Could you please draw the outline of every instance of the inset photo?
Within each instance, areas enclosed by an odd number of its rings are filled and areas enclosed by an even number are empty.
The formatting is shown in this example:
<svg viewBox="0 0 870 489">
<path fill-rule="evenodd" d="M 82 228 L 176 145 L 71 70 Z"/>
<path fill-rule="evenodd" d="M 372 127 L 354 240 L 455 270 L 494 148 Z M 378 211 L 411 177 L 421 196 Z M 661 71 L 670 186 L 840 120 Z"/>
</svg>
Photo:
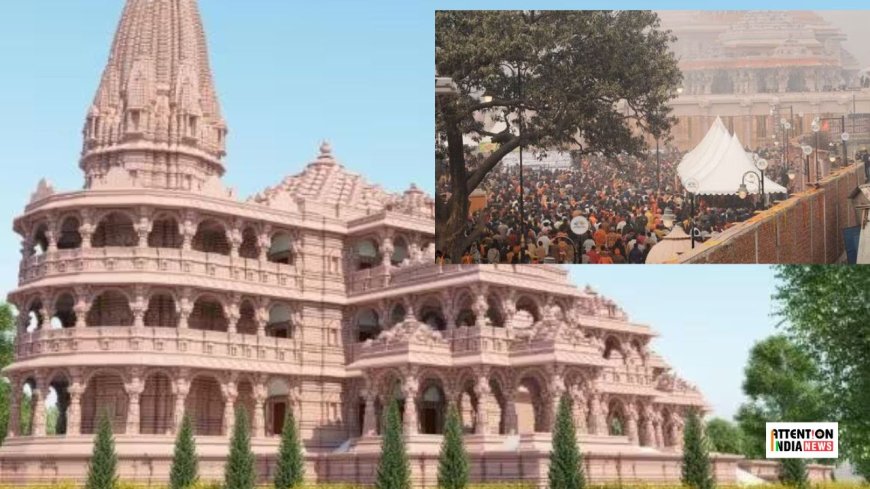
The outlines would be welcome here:
<svg viewBox="0 0 870 489">
<path fill-rule="evenodd" d="M 658 263 L 870 263 L 869 189 L 870 157 L 870 36 L 864 27 L 870 23 L 870 11 L 496 11 L 444 10 L 435 12 L 436 226 L 438 260 L 451 263 L 653 264 Z"/>
</svg>

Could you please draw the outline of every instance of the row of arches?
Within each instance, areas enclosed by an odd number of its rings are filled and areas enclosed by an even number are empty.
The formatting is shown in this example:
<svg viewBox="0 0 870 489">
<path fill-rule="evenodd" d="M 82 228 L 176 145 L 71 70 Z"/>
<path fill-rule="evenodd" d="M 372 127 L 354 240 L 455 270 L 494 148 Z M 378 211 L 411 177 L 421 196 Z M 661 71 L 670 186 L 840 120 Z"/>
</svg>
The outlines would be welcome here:
<svg viewBox="0 0 870 489">
<path fill-rule="evenodd" d="M 141 326 L 149 327 L 175 328 L 184 326 L 190 329 L 220 332 L 235 332 L 241 334 L 260 334 L 260 322 L 265 336 L 284 338 L 293 338 L 298 325 L 294 319 L 294 310 L 290 305 L 280 302 L 273 303 L 263 310 L 255 299 L 243 297 L 238 301 L 238 317 L 234 318 L 230 316 L 223 302 L 215 295 L 204 293 L 190 299 L 192 306 L 188 313 L 182 312 L 181 302 L 173 291 L 157 289 L 145 297 L 145 308 L 141 314 Z M 26 307 L 26 316 L 20 320 L 22 331 L 29 333 L 42 329 L 59 329 L 77 327 L 130 327 L 138 324 L 133 306 L 136 301 L 119 289 L 107 289 L 97 293 L 89 303 L 77 305 L 76 296 L 71 292 L 63 292 L 56 295 L 53 303 L 47 305 L 41 297 L 33 298 Z"/>
<path fill-rule="evenodd" d="M 115 247 L 134 247 L 140 245 L 140 238 L 133 216 L 125 212 L 109 212 L 101 218 L 90 236 L 90 247 L 96 248 Z M 216 218 L 207 218 L 198 223 L 189 243 L 192 250 L 230 256 L 232 248 L 226 225 Z M 150 230 L 147 235 L 147 246 L 154 248 L 183 248 L 185 240 L 179 221 L 174 215 L 167 213 L 159 213 L 150 221 Z M 290 265 L 294 263 L 296 255 L 293 238 L 290 232 L 279 230 L 270 234 L 266 247 L 262 250 L 266 261 Z M 66 216 L 60 223 L 56 246 L 58 250 L 77 249 L 83 247 L 82 224 L 79 216 Z M 241 241 L 238 246 L 238 257 L 258 260 L 261 256 L 261 239 L 253 226 L 246 226 L 241 231 Z M 28 252 L 29 256 L 38 256 L 45 253 L 50 247 L 51 234 L 48 223 L 44 222 L 36 226 L 31 238 Z"/>
<path fill-rule="evenodd" d="M 104 411 L 111 421 L 114 434 L 136 434 L 169 435 L 175 432 L 181 413 L 176 412 L 180 395 L 184 413 L 191 417 L 196 436 L 225 436 L 229 433 L 227 423 L 237 406 L 245 409 L 255 434 L 279 435 L 283 429 L 286 411 L 290 408 L 289 383 L 283 379 L 275 378 L 266 385 L 266 394 L 261 403 L 263 426 L 256 426 L 258 404 L 255 393 L 255 381 L 243 376 L 234 385 L 234 395 L 227 395 L 228 390 L 216 374 L 202 373 L 193 376 L 185 393 L 180 393 L 170 372 L 155 370 L 144 376 L 140 388 L 131 388 L 120 371 L 100 370 L 87 377 L 81 392 L 77 393 L 65 373 L 57 372 L 47 379 L 47 388 L 40 392 L 35 376 L 26 377 L 13 394 L 17 411 L 14 415 L 12 429 L 15 436 L 94 434 L 99 419 Z M 46 416 L 52 410 L 55 414 Z"/>
</svg>

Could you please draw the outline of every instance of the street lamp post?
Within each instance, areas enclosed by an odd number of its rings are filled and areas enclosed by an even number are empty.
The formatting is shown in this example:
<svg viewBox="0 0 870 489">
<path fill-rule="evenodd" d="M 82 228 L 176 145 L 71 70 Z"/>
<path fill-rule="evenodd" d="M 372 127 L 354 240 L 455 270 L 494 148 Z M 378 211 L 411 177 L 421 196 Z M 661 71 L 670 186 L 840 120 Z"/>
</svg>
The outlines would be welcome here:
<svg viewBox="0 0 870 489">
<path fill-rule="evenodd" d="M 517 79 L 518 89 L 519 111 L 519 136 L 520 140 L 519 149 L 519 172 L 520 188 L 519 203 L 521 223 L 521 230 L 522 234 L 520 242 L 521 248 L 521 260 L 526 250 L 526 241 L 527 237 L 526 220 L 526 216 L 524 212 L 524 189 L 523 166 L 523 136 L 524 122 L 522 96 L 522 73 L 521 64 L 518 60 L 517 67 Z"/>
<path fill-rule="evenodd" d="M 804 173 L 804 189 L 806 189 L 806 184 L 809 177 L 810 168 L 809 163 L 809 155 L 813 152 L 813 148 L 808 145 L 802 145 L 802 151 L 804 155 L 805 160 Z"/>
<path fill-rule="evenodd" d="M 821 179 L 821 173 L 818 160 L 819 140 L 818 142 L 820 127 L 821 129 L 819 118 L 816 118 L 811 125 L 811 129 L 814 134 L 815 142 L 815 155 L 816 177 L 816 183 Z"/>
</svg>

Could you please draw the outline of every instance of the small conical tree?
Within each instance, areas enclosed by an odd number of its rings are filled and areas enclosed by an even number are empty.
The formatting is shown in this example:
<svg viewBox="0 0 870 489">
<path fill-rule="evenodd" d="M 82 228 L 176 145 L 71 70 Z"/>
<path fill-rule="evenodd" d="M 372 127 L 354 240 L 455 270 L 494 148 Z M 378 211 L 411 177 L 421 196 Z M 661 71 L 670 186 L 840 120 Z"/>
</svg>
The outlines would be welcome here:
<svg viewBox="0 0 870 489">
<path fill-rule="evenodd" d="M 107 411 L 103 410 L 100 416 L 94 442 L 92 457 L 89 463 L 88 476 L 85 489 L 114 489 L 117 482 L 117 455 L 115 451 L 114 441 L 111 422 Z"/>
<path fill-rule="evenodd" d="M 237 407 L 235 415 L 235 424 L 230 444 L 230 453 L 225 468 L 225 480 L 224 489 L 254 489 L 256 481 L 255 464 L 255 457 L 251 449 L 250 440 L 250 430 L 246 413 L 244 407 Z"/>
<path fill-rule="evenodd" d="M 394 399 L 390 402 L 384 418 L 384 428 L 381 452 L 375 485 L 376 489 L 410 489 L 410 469 L 407 457 L 402 430 L 402 425 L 399 413 L 398 401 Z M 411 399 L 405 402 L 413 402 Z"/>
<path fill-rule="evenodd" d="M 298 434 L 295 419 L 292 410 L 288 409 L 284 422 L 281 439 L 274 482 L 275 489 L 287 489 L 295 487 L 299 485 L 303 482 L 304 474 L 304 465 L 302 447 Z"/>
<path fill-rule="evenodd" d="M 170 474 L 170 489 L 186 489 L 194 485 L 198 480 L 198 459 L 196 453 L 192 422 L 189 415 L 185 414 L 176 438 L 172 463 Z"/>
<path fill-rule="evenodd" d="M 582 489 L 585 485 L 584 476 L 580 451 L 576 437 L 576 431 L 572 413 L 572 400 L 567 394 L 563 394 L 559 402 L 558 409 L 553 429 L 552 440 L 553 447 L 550 456 L 550 463 L 548 476 L 549 484 L 549 489 Z"/>
<path fill-rule="evenodd" d="M 444 428 L 444 435 L 439 458 L 438 485 L 439 489 L 465 489 L 468 483 L 469 461 L 464 445 L 461 422 L 455 406 L 450 406 Z"/>
<path fill-rule="evenodd" d="M 683 484 L 694 489 L 712 489 L 714 486 L 707 442 L 699 415 L 695 410 L 691 410 L 685 423 L 683 454 L 682 479 Z"/>
<path fill-rule="evenodd" d="M 780 473 L 780 482 L 785 485 L 801 489 L 805 489 L 809 487 L 806 463 L 804 459 L 796 458 L 787 458 L 782 459 Z"/>
</svg>

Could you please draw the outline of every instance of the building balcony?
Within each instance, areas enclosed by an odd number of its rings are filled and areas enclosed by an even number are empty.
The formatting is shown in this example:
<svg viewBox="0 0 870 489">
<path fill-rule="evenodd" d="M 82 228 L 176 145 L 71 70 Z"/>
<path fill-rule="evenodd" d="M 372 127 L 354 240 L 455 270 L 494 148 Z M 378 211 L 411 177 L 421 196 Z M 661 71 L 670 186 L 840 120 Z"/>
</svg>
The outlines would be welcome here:
<svg viewBox="0 0 870 489">
<path fill-rule="evenodd" d="M 26 258 L 21 262 L 19 278 L 21 288 L 40 281 L 39 285 L 63 285 L 74 282 L 94 283 L 95 278 L 76 278 L 84 274 L 98 274 L 111 272 L 111 281 L 125 283 L 132 273 L 142 277 L 150 276 L 153 283 L 169 282 L 179 286 L 208 284 L 209 288 L 231 290 L 241 290 L 254 294 L 260 294 L 269 296 L 295 294 L 301 289 L 301 277 L 294 265 L 184 249 L 141 247 L 106 247 L 102 248 L 81 248 L 55 251 Z"/>
<path fill-rule="evenodd" d="M 302 348 L 295 339 L 179 328 L 141 327 L 79 327 L 59 329 L 44 329 L 20 335 L 15 342 L 16 362 L 7 369 L 20 370 L 68 366 L 100 366 L 136 364 L 211 369 L 247 371 L 281 374 L 302 374 Z"/>
</svg>

